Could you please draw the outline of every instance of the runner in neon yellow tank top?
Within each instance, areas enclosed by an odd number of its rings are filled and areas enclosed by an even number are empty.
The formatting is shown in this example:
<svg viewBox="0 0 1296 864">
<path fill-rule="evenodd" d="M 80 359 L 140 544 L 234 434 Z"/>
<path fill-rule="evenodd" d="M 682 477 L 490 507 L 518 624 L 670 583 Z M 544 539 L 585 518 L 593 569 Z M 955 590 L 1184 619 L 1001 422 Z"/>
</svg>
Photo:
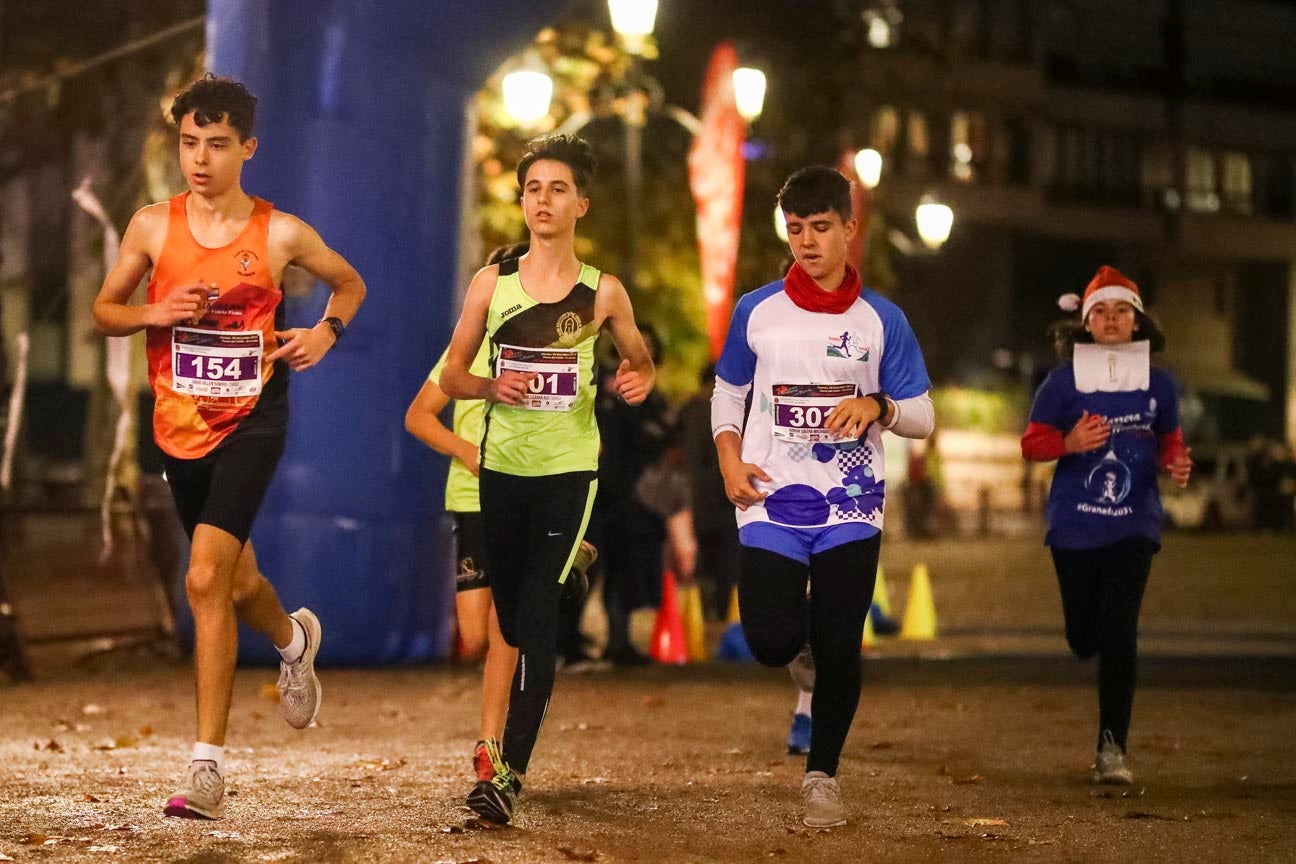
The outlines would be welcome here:
<svg viewBox="0 0 1296 864">
<path fill-rule="evenodd" d="M 495 773 L 489 754 L 491 744 L 497 748 L 503 735 L 517 651 L 505 642 L 498 626 L 483 548 L 484 540 L 479 493 L 479 450 L 484 430 L 485 401 L 481 400 L 455 400 L 452 425 L 447 429 L 438 416 L 451 401 L 438 384 L 446 362 L 444 352 L 407 409 L 405 429 L 432 449 L 451 458 L 446 483 L 444 508 L 452 520 L 455 543 L 455 606 L 462 656 L 483 660 L 481 720 L 479 738 L 473 752 L 473 766 L 478 780 L 491 780 Z M 586 572 L 597 557 L 597 549 L 584 541 L 564 585 L 563 604 L 580 604 L 588 588 Z M 490 376 L 490 345 L 485 340 L 471 363 L 470 372 L 475 375 Z M 493 265 L 526 253 L 527 244 L 521 243 L 499 248 L 485 262 Z"/>
<path fill-rule="evenodd" d="M 575 225 L 589 209 L 588 187 L 595 165 L 588 143 L 567 135 L 532 140 L 517 168 L 525 219 L 531 232 L 530 251 L 515 263 L 484 267 L 472 280 L 439 383 L 450 398 L 489 400 L 481 452 L 480 492 L 488 568 L 502 635 L 518 652 L 502 752 L 494 747 L 495 778 L 476 784 L 467 804 L 486 819 L 503 823 L 510 819 L 553 686 L 559 594 L 587 524 L 597 485 L 598 432 L 593 415 L 593 342 L 606 325 L 622 358 L 616 377 L 617 393 L 630 404 L 642 403 L 656 380 L 651 358 L 636 325 L 628 294 L 620 281 L 579 262 L 574 253 Z M 485 338 L 491 342 L 493 378 L 473 375 L 469 367 L 475 352 Z"/>
</svg>

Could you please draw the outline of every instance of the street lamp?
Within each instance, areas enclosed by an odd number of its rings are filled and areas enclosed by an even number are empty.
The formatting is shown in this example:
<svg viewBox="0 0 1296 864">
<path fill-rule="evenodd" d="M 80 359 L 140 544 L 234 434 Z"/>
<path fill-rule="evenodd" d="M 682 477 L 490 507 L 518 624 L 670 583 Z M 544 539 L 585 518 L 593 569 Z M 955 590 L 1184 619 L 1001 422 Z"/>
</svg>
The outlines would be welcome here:
<svg viewBox="0 0 1296 864">
<path fill-rule="evenodd" d="M 502 81 L 502 91 L 505 109 L 512 118 L 523 125 L 530 125 L 548 115 L 553 92 L 553 80 L 546 74 L 535 70 L 523 69 L 507 74 Z"/>
<path fill-rule="evenodd" d="M 740 115 L 749 123 L 754 121 L 761 115 L 766 89 L 766 77 L 761 70 L 744 67 L 735 70 L 732 74 L 736 106 Z"/>
<path fill-rule="evenodd" d="M 653 33 L 658 6 L 658 0 L 608 0 L 609 10 L 614 31 L 623 39 L 627 49 L 633 54 L 641 54 L 647 38 Z"/>
<path fill-rule="evenodd" d="M 933 251 L 939 249 L 947 240 L 951 232 L 954 216 L 950 207 L 937 201 L 931 196 L 925 196 L 915 210 L 915 218 L 919 235 L 925 245 Z"/>
<path fill-rule="evenodd" d="M 788 238 L 786 222 L 786 218 L 781 206 L 776 204 L 774 208 L 774 226 L 776 235 L 781 242 L 788 243 Z"/>
<path fill-rule="evenodd" d="M 880 181 L 883 162 L 882 155 L 875 149 L 867 148 L 858 151 L 853 159 L 856 173 L 861 183 L 870 190 L 876 188 Z"/>
</svg>

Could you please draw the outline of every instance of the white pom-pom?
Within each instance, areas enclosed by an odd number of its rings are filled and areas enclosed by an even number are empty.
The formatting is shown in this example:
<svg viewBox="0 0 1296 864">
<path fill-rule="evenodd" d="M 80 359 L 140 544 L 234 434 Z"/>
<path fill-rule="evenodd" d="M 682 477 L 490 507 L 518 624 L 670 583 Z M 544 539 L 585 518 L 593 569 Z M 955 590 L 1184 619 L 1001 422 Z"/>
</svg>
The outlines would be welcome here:
<svg viewBox="0 0 1296 864">
<path fill-rule="evenodd" d="M 1058 307 L 1064 311 L 1073 313 L 1080 310 L 1082 303 L 1081 297 L 1075 293 L 1068 293 L 1058 297 Z"/>
</svg>

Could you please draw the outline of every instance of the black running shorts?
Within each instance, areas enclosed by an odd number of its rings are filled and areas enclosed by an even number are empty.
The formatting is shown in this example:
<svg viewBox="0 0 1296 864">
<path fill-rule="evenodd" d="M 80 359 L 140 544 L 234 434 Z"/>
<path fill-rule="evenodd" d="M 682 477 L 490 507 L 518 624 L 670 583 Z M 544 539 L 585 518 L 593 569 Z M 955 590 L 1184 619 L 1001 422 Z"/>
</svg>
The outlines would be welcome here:
<svg viewBox="0 0 1296 864">
<path fill-rule="evenodd" d="M 489 587 L 489 581 L 484 562 L 484 530 L 481 512 L 452 512 L 456 551 L 457 566 L 455 578 L 457 592 Z"/>
<path fill-rule="evenodd" d="M 197 524 L 207 524 L 226 532 L 243 543 L 247 541 L 254 521 L 284 449 L 284 434 L 241 434 L 235 432 L 208 454 L 197 459 L 178 459 L 163 453 L 165 476 L 171 489 L 182 525 L 191 540 Z"/>
</svg>

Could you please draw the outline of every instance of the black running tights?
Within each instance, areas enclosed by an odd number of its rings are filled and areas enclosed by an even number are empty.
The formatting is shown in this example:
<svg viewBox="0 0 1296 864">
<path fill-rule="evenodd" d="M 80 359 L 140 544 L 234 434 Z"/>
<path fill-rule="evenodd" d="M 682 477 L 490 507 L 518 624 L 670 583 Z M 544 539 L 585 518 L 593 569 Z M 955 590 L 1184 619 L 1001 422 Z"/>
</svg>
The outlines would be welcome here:
<svg viewBox="0 0 1296 864">
<path fill-rule="evenodd" d="M 771 551 L 743 546 L 738 586 L 743 631 L 752 653 L 763 665 L 781 667 L 792 661 L 807 642 L 806 589 L 809 582 L 809 639 L 816 667 L 816 681 L 812 702 L 812 739 L 806 769 L 835 776 L 844 743 L 859 703 L 861 684 L 861 647 L 865 619 L 871 605 L 881 539 L 880 534 L 864 540 L 850 542 L 813 555 L 808 565 Z"/>
<path fill-rule="evenodd" d="M 1159 547 L 1146 538 L 1130 538 L 1103 547 L 1082 550 L 1051 548 L 1060 587 L 1067 641 L 1073 653 L 1083 661 L 1098 656 L 1099 700 L 1099 747 L 1105 729 L 1124 750 L 1130 723 L 1136 681 L 1138 617 L 1153 555 Z"/>
<path fill-rule="evenodd" d="M 480 472 L 480 495 L 484 527 L 487 570 L 502 635 L 518 652 L 503 743 L 503 757 L 515 772 L 525 774 L 552 693 L 556 663 L 556 645 L 561 584 L 568 573 L 587 524 L 597 485 L 594 473 L 586 472 L 524 478 L 485 469 Z"/>
</svg>

